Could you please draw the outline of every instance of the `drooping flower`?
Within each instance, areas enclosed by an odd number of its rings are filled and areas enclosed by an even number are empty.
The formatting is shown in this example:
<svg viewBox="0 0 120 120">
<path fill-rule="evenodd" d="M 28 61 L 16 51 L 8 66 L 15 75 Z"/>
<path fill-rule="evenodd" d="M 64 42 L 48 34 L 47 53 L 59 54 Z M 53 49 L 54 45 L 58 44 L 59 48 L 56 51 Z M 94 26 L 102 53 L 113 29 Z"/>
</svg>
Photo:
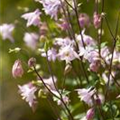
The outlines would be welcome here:
<svg viewBox="0 0 120 120">
<path fill-rule="evenodd" d="M 53 18 L 57 19 L 57 14 L 61 6 L 61 4 L 60 0 L 34 0 L 40 2 L 40 4 L 41 2 L 44 8 L 44 10 L 46 14 L 51 16 L 51 18 Z"/>
<path fill-rule="evenodd" d="M 89 105 L 90 105 L 94 104 L 92 102 L 92 97 L 95 93 L 96 90 L 95 89 L 91 90 L 91 87 L 87 89 L 83 88 L 84 89 L 77 89 L 78 94 L 80 99 L 82 100 L 80 101 L 83 101 Z"/>
<path fill-rule="evenodd" d="M 37 42 L 39 37 L 36 33 L 25 33 L 24 36 L 24 38 L 23 38 L 27 46 L 34 50 L 37 46 Z"/>
<path fill-rule="evenodd" d="M 94 109 L 92 108 L 90 108 L 87 112 L 86 116 L 87 120 L 92 120 L 95 114 Z"/>
<path fill-rule="evenodd" d="M 32 83 L 27 83 L 29 84 L 26 84 L 22 86 L 18 85 L 19 91 L 20 95 L 21 93 L 22 99 L 24 99 L 27 103 L 28 101 L 28 103 L 30 107 L 34 107 L 34 106 L 36 102 L 36 98 L 35 93 L 37 90 L 38 89 L 34 86 L 33 85 Z"/>
<path fill-rule="evenodd" d="M 57 53 L 56 49 L 52 48 L 47 51 L 47 56 L 45 51 L 43 51 L 43 54 L 42 52 L 41 56 L 46 57 L 48 56 L 48 60 L 51 61 L 55 61 L 57 57 Z"/>
<path fill-rule="evenodd" d="M 13 24 L 5 24 L 7 23 L 0 25 L 0 33 L 3 39 L 3 40 L 8 39 L 12 42 L 14 42 L 14 40 L 12 36 L 12 33 L 15 27 Z"/>
<path fill-rule="evenodd" d="M 90 25 L 90 19 L 88 15 L 84 13 L 81 13 L 79 16 L 79 23 L 82 28 L 87 27 Z"/>
<path fill-rule="evenodd" d="M 31 12 L 23 14 L 21 17 L 25 19 L 26 21 L 27 19 L 27 27 L 32 26 L 30 25 L 39 26 L 40 24 L 40 19 L 41 11 L 40 13 L 39 9 L 37 9 L 33 12 Z"/>
<path fill-rule="evenodd" d="M 14 78 L 18 77 L 22 77 L 22 76 L 24 72 L 22 65 L 21 60 L 18 59 L 18 61 L 17 59 L 13 65 L 12 70 L 12 74 Z"/>
</svg>

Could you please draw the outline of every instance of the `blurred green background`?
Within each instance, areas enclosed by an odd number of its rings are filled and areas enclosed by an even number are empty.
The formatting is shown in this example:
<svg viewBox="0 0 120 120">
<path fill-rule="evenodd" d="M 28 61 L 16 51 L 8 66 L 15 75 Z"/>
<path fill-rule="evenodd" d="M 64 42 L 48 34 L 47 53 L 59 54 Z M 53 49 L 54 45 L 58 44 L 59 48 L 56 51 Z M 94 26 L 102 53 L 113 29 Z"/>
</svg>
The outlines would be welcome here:
<svg viewBox="0 0 120 120">
<path fill-rule="evenodd" d="M 48 102 L 44 99 L 40 99 L 39 101 L 40 101 L 37 109 L 35 113 L 33 113 L 26 102 L 22 100 L 20 95 L 18 93 L 18 89 L 17 84 L 21 84 L 28 83 L 26 82 L 35 78 L 35 76 L 26 73 L 21 79 L 13 79 L 13 78 L 11 74 L 11 69 L 13 64 L 16 59 L 20 58 L 27 62 L 28 58 L 29 57 L 25 55 L 27 54 L 19 54 L 19 55 L 11 53 L 12 54 L 8 54 L 9 48 L 22 47 L 26 48 L 25 47 L 23 43 L 23 35 L 25 31 L 24 26 L 25 28 L 25 21 L 23 21 L 20 17 L 24 12 L 24 10 L 20 8 L 22 8 L 22 7 L 26 8 L 27 7 L 31 11 L 35 10 L 37 8 L 42 9 L 40 4 L 35 2 L 33 1 L 35 0 L 1 0 L 0 3 L 0 24 L 5 23 L 15 23 L 17 19 L 21 22 L 16 26 L 16 30 L 14 32 L 15 43 L 11 44 L 9 40 L 3 41 L 1 37 L 0 38 L 0 104 L 1 120 L 53 120 L 55 119 L 50 107 L 49 106 Z M 110 23 L 111 27 L 114 33 L 115 27 L 115 25 L 117 17 L 118 11 L 120 8 L 120 0 L 105 0 L 105 12 L 107 13 L 107 17 Z M 89 3 L 85 2 L 88 0 L 78 0 L 78 2 L 83 2 L 83 4 L 81 10 L 82 12 L 86 12 L 87 13 L 92 17 L 93 12 L 94 8 L 94 0 L 90 0 L 90 2 Z M 34 52 L 28 49 L 29 55 L 29 56 L 33 56 L 37 57 L 37 60 L 46 71 L 46 67 L 44 67 L 44 59 L 40 58 L 40 56 L 39 55 L 35 55 Z M 105 24 L 104 23 L 105 34 L 103 38 L 103 41 L 108 41 L 111 45 L 111 37 L 107 29 Z M 57 77 L 60 77 L 61 73 L 63 69 L 62 67 L 54 67 L 54 72 Z M 94 37 L 94 30 L 90 30 L 90 34 Z M 28 31 L 32 31 L 35 29 L 33 28 L 28 28 Z M 60 63 L 57 63 L 57 66 L 60 66 Z"/>
</svg>

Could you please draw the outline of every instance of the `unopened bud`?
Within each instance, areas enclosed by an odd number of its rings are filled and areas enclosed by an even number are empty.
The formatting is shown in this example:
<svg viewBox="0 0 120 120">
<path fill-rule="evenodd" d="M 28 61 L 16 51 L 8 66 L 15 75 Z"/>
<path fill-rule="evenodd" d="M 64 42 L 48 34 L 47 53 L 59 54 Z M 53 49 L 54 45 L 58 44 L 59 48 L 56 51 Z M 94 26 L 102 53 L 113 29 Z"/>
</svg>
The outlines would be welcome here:
<svg viewBox="0 0 120 120">
<path fill-rule="evenodd" d="M 31 67 L 35 66 L 36 62 L 36 59 L 32 57 L 32 59 L 31 57 L 28 61 L 28 66 Z"/>
<path fill-rule="evenodd" d="M 100 27 L 101 23 L 101 18 L 102 18 L 100 14 L 97 14 L 95 11 L 93 18 L 93 22 L 94 26 L 96 29 Z"/>
<path fill-rule="evenodd" d="M 94 116 L 94 109 L 92 108 L 88 110 L 86 116 L 87 120 L 92 120 Z"/>
<path fill-rule="evenodd" d="M 22 77 L 22 76 L 24 72 L 21 61 L 20 60 L 16 60 L 12 68 L 12 74 L 14 78 L 18 77 Z"/>
<path fill-rule="evenodd" d="M 82 28 L 86 27 L 87 25 L 87 28 L 90 24 L 90 20 L 88 15 L 84 13 L 81 13 L 79 17 L 79 23 Z"/>
<path fill-rule="evenodd" d="M 67 64 L 64 71 L 64 75 L 65 75 L 71 71 L 72 67 L 70 64 Z"/>
</svg>

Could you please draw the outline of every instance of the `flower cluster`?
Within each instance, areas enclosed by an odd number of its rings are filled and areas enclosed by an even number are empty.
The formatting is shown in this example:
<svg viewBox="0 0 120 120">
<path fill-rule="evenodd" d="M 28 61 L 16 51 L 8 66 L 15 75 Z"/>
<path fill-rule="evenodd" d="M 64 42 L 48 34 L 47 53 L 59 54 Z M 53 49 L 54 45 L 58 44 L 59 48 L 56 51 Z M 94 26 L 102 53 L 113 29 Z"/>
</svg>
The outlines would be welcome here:
<svg viewBox="0 0 120 120">
<path fill-rule="evenodd" d="M 26 25 L 27 29 L 31 26 L 33 26 L 33 32 L 24 32 L 23 40 L 27 47 L 32 49 L 37 59 L 33 57 L 29 58 L 28 62 L 28 66 L 25 68 L 22 63 L 27 61 L 18 59 L 14 63 L 12 69 L 12 74 L 14 78 L 22 77 L 25 72 L 28 74 L 34 73 L 35 79 L 26 84 L 22 85 L 18 85 L 19 92 L 24 100 L 28 103 L 30 107 L 34 109 L 37 102 L 37 97 L 41 98 L 48 99 L 49 102 L 54 103 L 61 109 L 57 110 L 60 111 L 57 116 L 59 120 L 94 120 L 98 119 L 105 120 L 115 118 L 117 119 L 120 115 L 120 111 L 118 106 L 120 95 L 119 91 L 120 83 L 120 56 L 119 43 L 118 26 L 116 28 L 116 35 L 114 35 L 111 29 L 104 12 L 102 8 L 102 13 L 99 13 L 98 7 L 96 7 L 93 13 L 92 18 L 90 18 L 89 14 L 79 11 L 79 6 L 76 0 L 34 0 L 40 3 L 43 7 L 44 12 L 43 12 L 37 8 L 35 11 L 23 14 L 21 17 L 27 21 Z M 14 42 L 14 38 L 12 37 L 12 33 L 14 29 L 14 24 L 4 24 L 0 26 L 0 33 L 3 39 L 8 39 L 12 42 Z M 103 25 L 103 21 L 106 21 L 108 29 L 114 41 L 112 47 L 105 41 L 102 32 L 104 28 Z M 50 15 L 50 18 L 41 19 L 44 15 Z M 14 52 L 19 53 L 26 48 L 21 49 L 16 52 L 16 49 L 12 50 Z M 99 2 L 95 0 L 95 5 L 99 7 Z M 91 34 L 92 30 L 97 32 Z M 84 111 L 81 106 L 84 106 Z M 38 29 L 34 29 L 35 26 Z M 45 63 L 41 63 L 42 60 Z M 112 94 L 115 93 L 112 98 Z M 113 114 L 112 111 L 116 111 Z M 79 115 L 76 115 L 79 111 Z M 47 72 L 45 70 L 48 68 Z M 75 117 L 79 116 L 79 118 Z"/>
</svg>

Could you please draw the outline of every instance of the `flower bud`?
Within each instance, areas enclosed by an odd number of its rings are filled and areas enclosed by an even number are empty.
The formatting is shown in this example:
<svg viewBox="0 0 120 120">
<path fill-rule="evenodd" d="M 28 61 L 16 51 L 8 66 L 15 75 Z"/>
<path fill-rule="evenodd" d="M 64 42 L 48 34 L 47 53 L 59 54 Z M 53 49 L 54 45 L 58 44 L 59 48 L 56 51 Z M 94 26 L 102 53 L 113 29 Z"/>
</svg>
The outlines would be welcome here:
<svg viewBox="0 0 120 120">
<path fill-rule="evenodd" d="M 32 57 L 32 59 L 31 57 L 28 61 L 28 66 L 31 67 L 35 66 L 36 62 L 36 59 Z"/>
<path fill-rule="evenodd" d="M 86 27 L 87 26 L 88 27 L 90 23 L 90 20 L 88 15 L 84 13 L 81 13 L 79 16 L 79 23 L 82 28 Z"/>
<path fill-rule="evenodd" d="M 60 19 L 60 23 L 57 24 L 58 27 L 62 29 L 60 30 L 68 30 L 69 28 L 69 24 L 66 20 L 62 19 Z"/>
<path fill-rule="evenodd" d="M 40 29 L 40 36 L 43 36 L 41 35 L 46 36 L 46 34 L 48 30 L 47 24 L 45 22 L 41 24 Z"/>
<path fill-rule="evenodd" d="M 96 13 L 95 11 L 93 18 L 93 23 L 96 29 L 100 27 L 101 23 L 101 15 Z"/>
<path fill-rule="evenodd" d="M 97 72 L 99 70 L 100 66 L 100 61 L 98 60 L 95 61 L 90 64 L 90 70 L 94 71 L 92 72 Z"/>
<path fill-rule="evenodd" d="M 94 109 L 92 108 L 88 110 L 86 116 L 87 120 L 92 120 L 94 116 Z"/>
<path fill-rule="evenodd" d="M 18 77 L 22 77 L 22 76 L 24 72 L 21 61 L 19 60 L 20 59 L 16 60 L 12 68 L 12 74 L 14 78 Z"/>
<path fill-rule="evenodd" d="M 99 105 L 101 105 L 101 99 L 97 98 L 96 100 L 96 104 Z"/>
<path fill-rule="evenodd" d="M 67 64 L 64 71 L 64 75 L 65 75 L 71 71 L 72 67 L 70 64 Z"/>
</svg>

